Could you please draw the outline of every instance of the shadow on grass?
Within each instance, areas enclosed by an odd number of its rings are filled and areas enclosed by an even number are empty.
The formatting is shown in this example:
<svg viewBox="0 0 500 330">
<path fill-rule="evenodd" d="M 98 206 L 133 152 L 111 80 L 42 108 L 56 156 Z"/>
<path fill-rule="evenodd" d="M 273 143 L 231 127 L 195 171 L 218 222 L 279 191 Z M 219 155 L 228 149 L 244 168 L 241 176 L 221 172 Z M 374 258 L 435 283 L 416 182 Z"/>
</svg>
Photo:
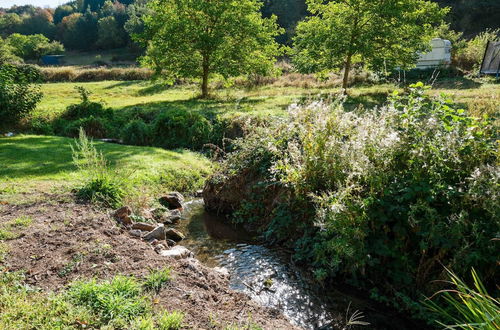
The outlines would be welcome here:
<svg viewBox="0 0 500 330">
<path fill-rule="evenodd" d="M 72 161 L 72 151 L 70 146 L 75 140 L 68 138 L 44 136 L 18 136 L 11 138 L 0 138 L 0 165 L 0 177 L 4 177 L 12 179 L 18 179 L 32 176 L 47 177 L 54 177 L 77 170 Z M 132 157 L 151 157 L 151 160 L 158 155 L 158 150 L 153 148 L 116 145 L 98 142 L 95 143 L 98 150 L 102 151 L 111 164 L 126 162 Z M 161 161 L 177 161 L 182 159 L 182 151 L 170 151 L 161 155 Z"/>
<path fill-rule="evenodd" d="M 161 101 L 144 103 L 142 104 L 117 108 L 115 113 L 130 119 L 140 118 L 148 121 L 152 121 L 161 113 L 177 110 L 198 112 L 210 118 L 222 114 L 230 112 L 250 112 L 255 111 L 254 107 L 265 102 L 265 99 L 242 97 L 244 98 L 220 99 L 207 99 L 193 98 L 185 100 Z"/>
<path fill-rule="evenodd" d="M 439 79 L 434 83 L 433 88 L 444 89 L 456 89 L 460 90 L 465 89 L 472 89 L 481 87 L 483 85 L 479 82 L 465 77 L 461 77 L 457 78 L 447 78 Z"/>
</svg>

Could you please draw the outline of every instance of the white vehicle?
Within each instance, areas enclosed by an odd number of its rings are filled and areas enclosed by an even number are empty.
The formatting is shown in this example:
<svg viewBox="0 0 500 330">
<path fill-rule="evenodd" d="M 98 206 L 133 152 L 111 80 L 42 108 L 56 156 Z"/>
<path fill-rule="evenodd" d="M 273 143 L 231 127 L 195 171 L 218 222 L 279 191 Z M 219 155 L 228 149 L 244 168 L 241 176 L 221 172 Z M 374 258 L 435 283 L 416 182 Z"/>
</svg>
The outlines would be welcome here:
<svg viewBox="0 0 500 330">
<path fill-rule="evenodd" d="M 431 45 L 432 49 L 430 52 L 426 53 L 419 54 L 419 59 L 417 63 L 417 69 L 426 69 L 440 67 L 446 67 L 450 66 L 451 62 L 451 57 L 452 45 L 450 41 L 438 38 L 436 38 L 431 41 Z"/>
</svg>

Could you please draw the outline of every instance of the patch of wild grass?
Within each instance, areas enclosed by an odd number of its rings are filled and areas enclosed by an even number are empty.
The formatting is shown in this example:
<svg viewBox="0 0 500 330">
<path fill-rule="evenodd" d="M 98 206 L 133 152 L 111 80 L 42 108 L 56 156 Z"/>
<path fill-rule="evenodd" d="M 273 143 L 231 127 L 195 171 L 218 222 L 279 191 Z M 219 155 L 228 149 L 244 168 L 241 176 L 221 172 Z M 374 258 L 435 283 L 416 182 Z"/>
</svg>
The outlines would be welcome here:
<svg viewBox="0 0 500 330">
<path fill-rule="evenodd" d="M 150 311 L 150 306 L 145 298 L 142 294 L 141 285 L 134 277 L 117 276 L 111 280 L 103 282 L 98 282 L 95 280 L 75 282 L 70 288 L 68 294 L 72 302 L 76 305 L 86 307 L 93 313 L 99 316 L 103 323 L 107 323 L 111 322 L 117 326 L 123 325 L 124 326 L 137 317 L 145 314 Z"/>
<path fill-rule="evenodd" d="M 473 329 L 500 329 L 500 301 L 488 294 L 487 290 L 475 270 L 472 270 L 473 287 L 472 288 L 455 274 L 448 270 L 450 282 L 453 288 L 448 290 L 439 291 L 436 295 L 443 299 L 444 304 L 438 304 L 431 300 L 425 302 L 426 306 L 433 312 L 437 314 L 442 321 L 436 321 L 438 324 L 446 329 L 464 329 L 468 330 Z"/>
<path fill-rule="evenodd" d="M 165 312 L 160 315 L 157 322 L 158 328 L 158 329 L 163 330 L 174 330 L 179 329 L 182 327 L 182 323 L 184 318 L 184 314 L 180 312 L 176 311 L 172 311 L 174 312 Z"/>
<path fill-rule="evenodd" d="M 161 289 L 171 281 L 171 270 L 168 268 L 162 268 L 164 269 L 155 270 L 151 269 L 143 284 L 144 288 L 149 291 L 153 291 L 158 293 Z"/>
<path fill-rule="evenodd" d="M 31 218 L 27 216 L 22 216 L 12 220 L 0 225 L 0 241 L 5 240 L 10 240 L 18 238 L 20 234 L 15 230 L 28 227 L 32 222 L 32 218 Z"/>
<path fill-rule="evenodd" d="M 66 291 L 58 293 L 45 293 L 24 283 L 24 275 L 20 273 L 9 272 L 5 269 L 0 269 L 0 329 L 42 329 L 42 330 L 79 328 L 134 329 L 140 330 L 155 329 L 175 330 L 181 328 L 184 316 L 179 311 L 154 313 L 150 300 L 143 288 L 144 284 L 133 277 L 117 276 L 108 281 L 86 280 L 75 281 Z"/>
<path fill-rule="evenodd" d="M 9 247 L 4 243 L 0 241 L 0 263 L 2 263 L 5 259 L 9 251 Z"/>
</svg>

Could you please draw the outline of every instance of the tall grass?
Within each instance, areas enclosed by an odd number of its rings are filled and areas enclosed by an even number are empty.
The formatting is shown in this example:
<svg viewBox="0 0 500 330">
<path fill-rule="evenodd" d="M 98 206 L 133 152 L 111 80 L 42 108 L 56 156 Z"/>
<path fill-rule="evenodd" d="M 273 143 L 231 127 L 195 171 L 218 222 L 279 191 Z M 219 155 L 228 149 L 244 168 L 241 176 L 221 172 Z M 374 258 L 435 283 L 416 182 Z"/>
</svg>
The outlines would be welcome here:
<svg viewBox="0 0 500 330">
<path fill-rule="evenodd" d="M 110 167 L 107 161 L 102 153 L 97 151 L 91 140 L 90 141 L 81 127 L 78 140 L 75 141 L 75 146 L 72 146 L 73 158 L 74 163 L 82 173 L 84 177 L 84 184 L 78 189 L 77 196 L 82 199 L 100 204 L 110 207 L 119 207 L 125 195 L 126 189 L 128 183 L 125 175 L 121 175 Z"/>
<path fill-rule="evenodd" d="M 500 329 L 500 300 L 489 295 L 475 269 L 471 270 L 474 288 L 469 286 L 455 274 L 449 270 L 450 283 L 455 289 L 444 290 L 437 293 L 444 301 L 449 308 L 444 308 L 433 301 L 429 300 L 425 302 L 426 306 L 450 324 L 446 324 L 441 321 L 435 321 L 440 325 L 447 329 Z"/>
<path fill-rule="evenodd" d="M 148 69 L 135 67 L 119 68 L 108 68 L 104 67 L 92 68 L 85 68 L 70 66 L 66 66 L 62 67 L 41 67 L 39 68 L 41 75 L 43 81 L 50 82 L 85 82 L 98 81 L 115 80 L 122 81 L 145 80 L 151 79 L 152 75 L 152 71 Z"/>
</svg>

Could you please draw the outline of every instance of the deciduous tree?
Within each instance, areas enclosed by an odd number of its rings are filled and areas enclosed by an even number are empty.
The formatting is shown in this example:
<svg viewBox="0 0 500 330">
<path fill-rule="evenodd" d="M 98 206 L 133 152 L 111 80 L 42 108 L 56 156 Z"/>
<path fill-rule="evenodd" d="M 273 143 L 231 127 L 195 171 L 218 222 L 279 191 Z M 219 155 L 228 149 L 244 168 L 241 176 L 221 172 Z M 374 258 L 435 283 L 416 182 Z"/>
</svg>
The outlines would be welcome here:
<svg viewBox="0 0 500 330">
<path fill-rule="evenodd" d="M 210 75 L 217 73 L 225 77 L 251 73 L 267 74 L 274 69 L 275 57 L 281 54 L 281 49 L 274 39 L 283 31 L 277 25 L 275 16 L 267 19 L 261 17 L 260 9 L 263 4 L 257 0 L 219 0 L 215 1 L 201 0 L 154 0 L 149 3 L 151 14 L 145 17 L 145 32 L 139 37 L 147 46 L 147 53 L 142 62 L 171 81 L 178 77 L 199 77 L 202 81 L 201 88 L 203 97 L 208 97 L 208 83 Z"/>
<path fill-rule="evenodd" d="M 425 0 L 307 0 L 308 9 L 313 15 L 298 24 L 297 33 L 295 39 L 294 62 L 301 71 L 310 72 L 344 68 L 343 86 L 344 90 L 348 87 L 349 72 L 355 63 L 361 63 L 378 70 L 390 70 L 397 66 L 404 67 L 409 67 L 415 63 L 418 57 L 417 52 L 426 50 L 433 33 L 434 26 L 440 24 L 447 10 L 441 8 L 435 3 Z"/>
</svg>

